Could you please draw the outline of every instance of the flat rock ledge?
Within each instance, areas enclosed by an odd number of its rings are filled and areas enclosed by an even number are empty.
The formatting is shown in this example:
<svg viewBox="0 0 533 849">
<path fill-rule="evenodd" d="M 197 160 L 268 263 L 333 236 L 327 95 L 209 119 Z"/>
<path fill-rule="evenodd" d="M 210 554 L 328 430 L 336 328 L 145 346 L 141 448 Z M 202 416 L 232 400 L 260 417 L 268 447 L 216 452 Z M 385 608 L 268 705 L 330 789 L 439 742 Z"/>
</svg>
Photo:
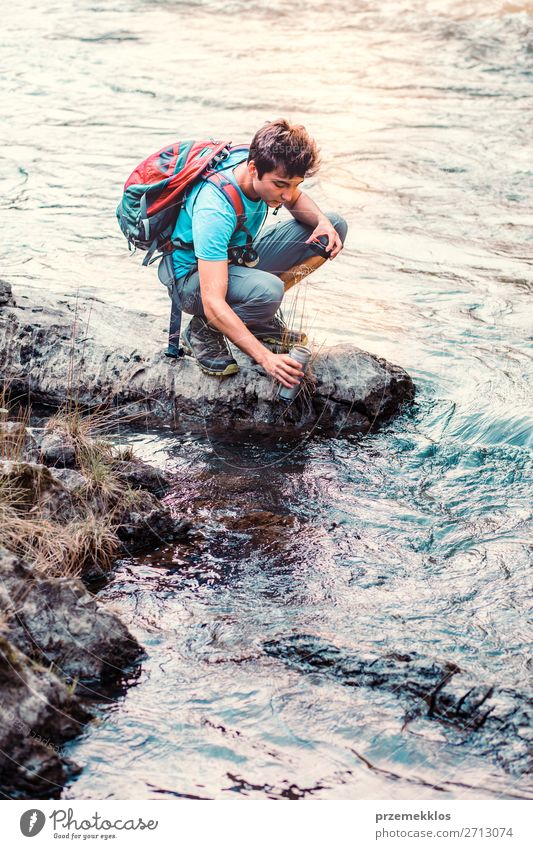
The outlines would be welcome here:
<svg viewBox="0 0 533 849">
<path fill-rule="evenodd" d="M 289 405 L 277 399 L 277 384 L 247 357 L 234 351 L 241 368 L 237 375 L 222 380 L 204 375 L 192 358 L 171 361 L 164 354 L 164 322 L 144 313 L 120 309 L 93 298 L 54 299 L 41 290 L 29 289 L 16 294 L 16 304 L 9 283 L 0 281 L 0 372 L 9 382 L 11 391 L 29 396 L 32 401 L 58 406 L 71 397 L 82 405 L 114 404 L 129 413 L 144 415 L 147 422 L 174 426 L 195 421 L 210 426 L 252 427 L 261 431 L 306 430 L 317 427 L 323 432 L 338 433 L 341 429 L 365 433 L 397 414 L 402 404 L 414 398 L 414 383 L 403 369 L 351 345 L 339 345 L 320 351 L 313 362 L 314 384 Z"/>
</svg>

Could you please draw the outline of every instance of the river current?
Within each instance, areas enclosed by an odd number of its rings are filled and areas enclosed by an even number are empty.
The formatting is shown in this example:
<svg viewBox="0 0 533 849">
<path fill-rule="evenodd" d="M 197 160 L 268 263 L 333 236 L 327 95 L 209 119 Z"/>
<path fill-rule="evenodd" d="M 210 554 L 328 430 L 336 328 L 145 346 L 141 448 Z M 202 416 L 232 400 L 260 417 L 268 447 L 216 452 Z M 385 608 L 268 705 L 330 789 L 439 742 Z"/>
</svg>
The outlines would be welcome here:
<svg viewBox="0 0 533 849">
<path fill-rule="evenodd" d="M 407 652 L 457 664 L 477 682 L 525 694 L 531 675 L 527 621 L 531 589 L 531 326 L 533 190 L 533 3 L 498 0 L 267 2 L 236 0 L 58 0 L 47 4 L 21 0 L 2 11 L 1 60 L 2 275 L 20 292 L 30 285 L 70 298 L 79 293 L 145 312 L 164 344 L 169 300 L 154 274 L 129 255 L 113 215 L 123 182 L 140 159 L 175 138 L 210 136 L 246 142 L 263 121 L 282 116 L 304 124 L 320 143 L 324 166 L 306 188 L 323 209 L 340 211 L 351 227 L 343 254 L 311 277 L 292 299 L 289 310 L 322 345 L 348 341 L 405 367 L 417 385 L 416 403 L 376 435 L 327 439 L 312 433 L 297 443 L 196 433 L 147 432 L 128 438 L 142 455 L 192 481 L 188 494 L 212 486 L 214 502 L 196 508 L 197 533 L 192 541 L 119 562 L 114 580 L 102 592 L 149 653 L 129 687 L 98 707 L 99 720 L 66 750 L 84 769 L 64 792 L 64 798 L 488 798 L 532 795 L 523 775 L 502 765 L 470 736 L 420 714 L 406 721 L 406 703 L 394 693 L 346 686 L 317 672 L 303 674 L 264 652 L 266 641 L 311 634 L 362 658 Z M 195 500 L 175 492 L 185 510 Z"/>
</svg>

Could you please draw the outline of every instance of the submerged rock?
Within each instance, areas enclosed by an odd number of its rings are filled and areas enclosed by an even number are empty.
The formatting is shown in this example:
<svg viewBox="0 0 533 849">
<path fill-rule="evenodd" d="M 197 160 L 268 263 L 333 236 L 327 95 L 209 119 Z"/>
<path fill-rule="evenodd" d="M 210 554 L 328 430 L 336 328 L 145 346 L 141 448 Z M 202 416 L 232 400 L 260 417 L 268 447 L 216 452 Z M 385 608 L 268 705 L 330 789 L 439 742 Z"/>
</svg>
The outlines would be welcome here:
<svg viewBox="0 0 533 849">
<path fill-rule="evenodd" d="M 58 304 L 46 292 L 29 290 L 14 306 L 6 296 L 0 310 L 0 369 L 9 379 L 13 392 L 31 394 L 32 400 L 60 406 L 67 397 L 75 397 L 79 405 L 117 404 L 129 412 L 141 414 L 151 422 L 175 425 L 181 422 L 207 422 L 211 425 L 252 426 L 269 431 L 318 427 L 329 432 L 344 428 L 365 433 L 399 411 L 401 404 L 415 396 L 412 380 L 403 369 L 350 345 L 339 345 L 318 354 L 313 365 L 314 377 L 294 402 L 287 405 L 277 399 L 277 384 L 240 351 L 235 352 L 241 368 L 237 375 L 221 380 L 203 374 L 193 359 L 169 360 L 162 351 L 166 346 L 166 331 L 163 326 L 155 333 L 154 322 L 141 313 L 117 309 L 93 298 Z"/>
<path fill-rule="evenodd" d="M 145 490 L 155 495 L 160 496 L 169 488 L 172 482 L 172 477 L 163 471 L 145 462 L 139 458 L 135 458 L 131 460 L 117 460 L 113 462 L 113 470 L 118 477 L 132 488 Z"/>
<path fill-rule="evenodd" d="M 407 654 L 390 653 L 382 656 L 362 657 L 335 646 L 317 637 L 301 635 L 269 641 L 264 644 L 265 652 L 303 673 L 320 672 L 346 686 L 387 690 L 407 702 L 406 721 L 421 714 L 446 724 L 460 734 L 459 742 L 466 739 L 483 747 L 483 755 L 495 755 L 500 764 L 515 774 L 525 774 L 531 767 L 531 755 L 527 729 L 531 727 L 531 700 L 523 693 L 477 682 L 455 664 L 422 657 L 413 651 Z"/>
</svg>

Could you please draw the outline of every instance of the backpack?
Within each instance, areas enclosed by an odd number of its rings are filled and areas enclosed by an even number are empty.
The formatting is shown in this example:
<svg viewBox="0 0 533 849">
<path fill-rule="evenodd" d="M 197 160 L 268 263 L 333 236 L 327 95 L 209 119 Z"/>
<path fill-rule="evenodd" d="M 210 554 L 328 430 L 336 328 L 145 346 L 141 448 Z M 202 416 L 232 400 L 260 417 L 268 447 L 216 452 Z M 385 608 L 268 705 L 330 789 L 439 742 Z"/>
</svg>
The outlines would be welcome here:
<svg viewBox="0 0 533 849">
<path fill-rule="evenodd" d="M 177 142 L 154 153 L 138 165 L 126 181 L 122 197 L 116 211 L 119 225 L 128 242 L 129 248 L 140 249 L 148 252 L 143 262 L 143 266 L 149 265 L 156 250 L 166 252 L 173 249 L 171 236 L 188 188 L 199 178 L 212 180 L 233 206 L 237 216 L 237 229 L 246 229 L 244 211 L 240 196 L 229 181 L 215 177 L 215 168 L 228 157 L 230 151 L 240 150 L 247 151 L 246 146 L 232 147 L 230 142 L 199 141 L 186 140 Z"/>
<path fill-rule="evenodd" d="M 231 142 L 185 140 L 165 147 L 148 157 L 136 167 L 126 181 L 122 197 L 116 211 L 119 225 L 128 242 L 128 247 L 147 251 L 143 267 L 155 261 L 154 253 L 159 249 L 164 260 L 175 247 L 192 247 L 192 245 L 173 245 L 172 234 L 188 188 L 199 179 L 211 182 L 230 202 L 237 216 L 236 230 L 243 229 L 251 246 L 251 237 L 246 226 L 246 218 L 241 197 L 235 186 L 215 169 L 235 150 L 248 151 L 248 146 L 231 146 Z M 181 312 L 178 293 L 174 284 L 170 291 L 172 302 L 167 356 L 178 357 L 183 353 L 179 346 L 179 336 L 181 324 Z"/>
</svg>

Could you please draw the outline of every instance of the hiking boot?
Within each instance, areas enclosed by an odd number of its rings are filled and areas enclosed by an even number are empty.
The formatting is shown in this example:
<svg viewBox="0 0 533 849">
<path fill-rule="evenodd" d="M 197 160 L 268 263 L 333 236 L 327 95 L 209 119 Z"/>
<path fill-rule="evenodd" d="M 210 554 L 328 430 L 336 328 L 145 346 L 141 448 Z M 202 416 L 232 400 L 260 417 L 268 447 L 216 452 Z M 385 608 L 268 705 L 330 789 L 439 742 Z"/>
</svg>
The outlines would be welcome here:
<svg viewBox="0 0 533 849">
<path fill-rule="evenodd" d="M 280 316 L 274 316 L 269 322 L 264 325 L 249 328 L 255 337 L 264 343 L 275 347 L 279 353 L 284 353 L 289 352 L 294 345 L 306 345 L 308 338 L 305 333 L 296 331 L 289 328 Z"/>
<path fill-rule="evenodd" d="M 200 316 L 194 316 L 182 335 L 183 348 L 186 353 L 195 357 L 200 367 L 205 373 L 216 376 L 228 376 L 237 372 L 239 368 L 237 363 L 232 356 L 229 349 L 224 335 L 209 325 Z"/>
</svg>

